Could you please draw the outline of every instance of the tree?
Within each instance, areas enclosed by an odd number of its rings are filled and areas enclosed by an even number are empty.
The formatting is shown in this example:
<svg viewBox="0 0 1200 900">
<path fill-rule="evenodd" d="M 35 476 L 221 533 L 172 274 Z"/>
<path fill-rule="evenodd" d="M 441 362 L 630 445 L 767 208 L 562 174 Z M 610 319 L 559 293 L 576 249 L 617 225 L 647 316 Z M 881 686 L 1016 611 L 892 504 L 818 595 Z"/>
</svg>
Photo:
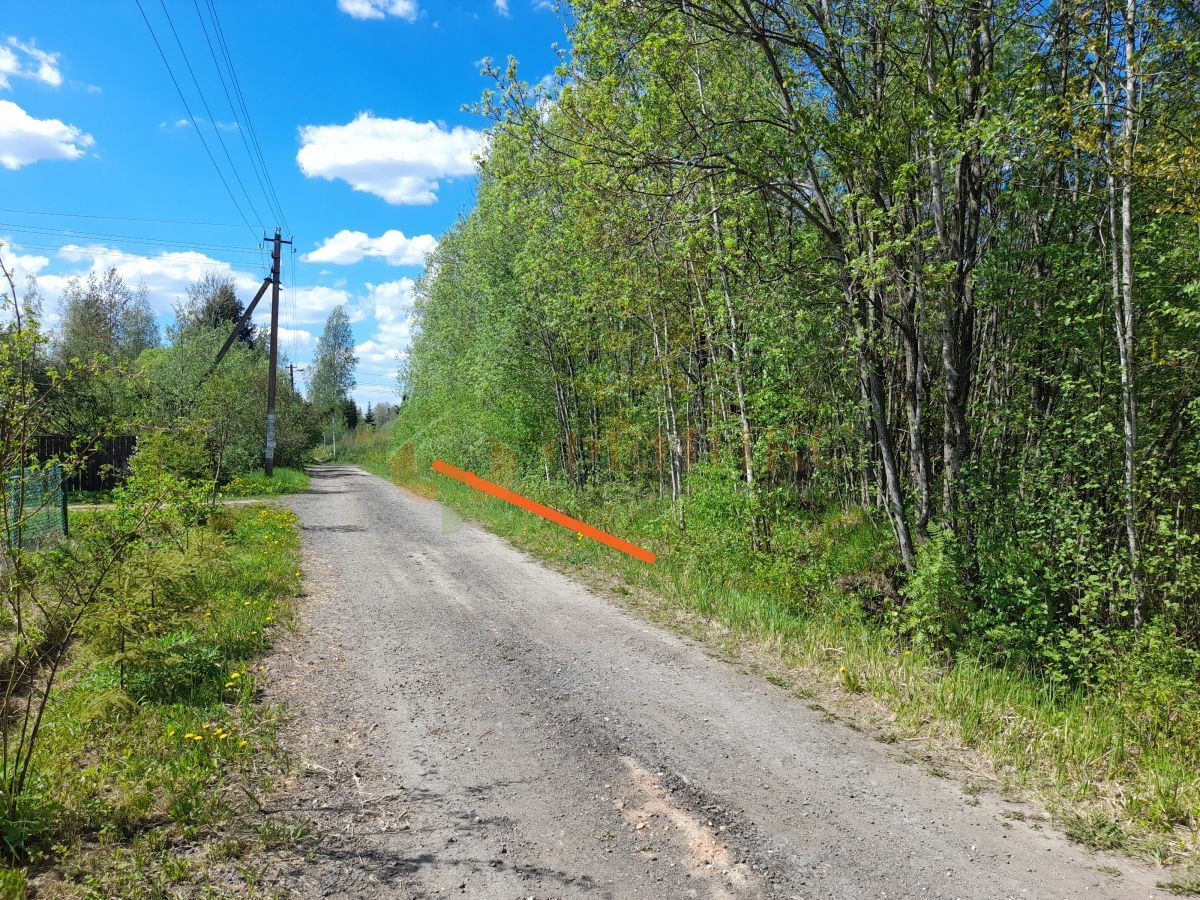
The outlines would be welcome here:
<svg viewBox="0 0 1200 900">
<path fill-rule="evenodd" d="M 1086 0 L 1029 6 L 971 0 L 803 4 L 787 0 L 581 0 L 573 5 L 571 63 L 550 93 L 523 83 L 510 63 L 477 107 L 492 123 L 475 208 L 443 237 L 420 287 L 395 439 L 424 459 L 437 456 L 478 471 L 510 459 L 522 473 L 588 490 L 609 484 L 661 498 L 686 533 L 688 509 L 722 509 L 720 540 L 755 554 L 809 527 L 804 515 L 836 506 L 891 525 L 886 577 L 906 583 L 900 612 L 947 650 L 959 644 L 1082 682 L 1095 675 L 1087 654 L 1062 647 L 1111 647 L 1152 625 L 1200 650 L 1200 391 L 1195 145 L 1200 46 L 1193 8 L 1157 0 Z"/>
<path fill-rule="evenodd" d="M 47 462 L 37 458 L 38 437 L 49 430 L 57 393 L 70 382 L 107 364 L 100 358 L 44 369 L 38 364 L 47 340 L 18 298 L 10 271 L 0 258 L 0 316 L 6 324 L 0 335 L 0 510 L 0 605 L 5 651 L 0 666 L 0 818 L 9 834 L 5 852 L 10 855 L 20 846 L 19 831 L 45 800 L 31 788 L 37 777 L 31 765 L 40 752 L 44 716 L 78 638 L 115 612 L 126 599 L 118 573 L 196 509 L 188 485 L 150 473 L 132 490 L 120 492 L 112 508 L 98 513 L 79 534 L 40 544 L 27 540 L 31 523 L 48 514 L 57 517 L 57 498 L 45 493 L 36 500 L 27 490 L 28 479 L 44 474 Z M 87 336 L 82 323 L 88 318 L 108 331 L 98 336 L 126 353 L 149 333 L 137 334 L 144 322 L 123 323 L 120 303 L 130 299 L 116 279 L 108 277 L 71 288 L 68 295 L 73 319 L 62 332 L 73 349 L 82 351 Z M 69 473 L 81 466 L 80 456 L 73 454 L 60 461 Z M 84 447 L 99 434 L 73 434 Z"/>
<path fill-rule="evenodd" d="M 354 375 L 357 359 L 354 353 L 353 336 L 348 315 L 340 304 L 331 311 L 316 347 L 313 372 L 309 388 L 309 399 L 318 415 L 324 420 L 332 420 L 336 438 L 338 411 L 343 410 L 341 418 L 345 419 L 345 407 L 348 392 L 356 383 Z"/>
<path fill-rule="evenodd" d="M 86 278 L 71 278 L 60 299 L 61 322 L 51 348 L 54 364 L 61 369 L 73 367 L 72 360 L 89 360 L 89 366 L 54 395 L 54 417 L 49 427 L 61 434 L 100 434 L 131 414 L 131 388 L 124 376 L 127 368 L 142 352 L 160 345 L 158 324 L 149 303 L 146 286 L 131 288 L 113 267 L 101 274 L 92 271 Z"/>
<path fill-rule="evenodd" d="M 175 308 L 176 322 L 169 332 L 173 341 L 185 340 L 190 333 L 203 328 L 222 328 L 226 329 L 240 320 L 245 310 L 244 306 L 237 296 L 234 280 L 227 272 L 209 271 L 187 289 L 187 299 Z M 248 346 L 254 346 L 256 338 L 256 328 L 248 321 L 237 335 L 237 340 Z"/>
<path fill-rule="evenodd" d="M 60 303 L 61 324 L 53 346 L 58 360 L 85 359 L 98 355 L 118 363 L 132 362 L 143 350 L 160 345 L 158 325 L 148 300 L 148 291 L 144 285 L 135 289 L 126 284 L 115 268 L 110 268 L 101 275 L 95 272 L 89 273 L 86 279 L 72 278 L 64 290 Z"/>
</svg>

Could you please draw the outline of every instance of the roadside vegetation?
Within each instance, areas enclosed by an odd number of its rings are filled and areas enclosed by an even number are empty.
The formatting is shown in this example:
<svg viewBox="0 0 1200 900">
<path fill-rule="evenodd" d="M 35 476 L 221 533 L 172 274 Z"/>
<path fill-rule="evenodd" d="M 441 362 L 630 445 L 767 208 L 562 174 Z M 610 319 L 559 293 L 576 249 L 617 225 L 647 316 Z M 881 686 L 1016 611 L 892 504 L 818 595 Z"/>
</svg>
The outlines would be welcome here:
<svg viewBox="0 0 1200 900">
<path fill-rule="evenodd" d="M 304 492 L 308 489 L 310 481 L 308 476 L 302 469 L 285 467 L 275 467 L 272 476 L 268 477 L 263 470 L 256 470 L 236 475 L 220 488 L 220 497 L 227 499 L 237 499 L 271 497 Z"/>
<path fill-rule="evenodd" d="M 230 884 L 253 885 L 254 867 L 241 861 L 281 826 L 256 815 L 259 801 L 286 766 L 275 740 L 276 711 L 256 703 L 261 672 L 256 660 L 269 645 L 269 632 L 290 617 L 300 583 L 297 531 L 292 513 L 264 505 L 211 510 L 205 522 L 172 522 L 171 536 L 140 560 L 136 577 L 117 573 L 124 595 L 95 608 L 64 652 L 61 671 L 52 687 L 17 809 L 4 823 L 4 852 L 16 869 L 32 879 L 40 894 L 53 896 L 158 897 L 182 888 L 228 890 Z M 103 540 L 110 523 L 129 513 L 120 499 L 115 510 L 91 512 L 79 526 L 79 541 Z"/>
<path fill-rule="evenodd" d="M 704 495 L 684 504 L 691 526 L 682 534 L 673 524 L 674 506 L 653 498 L 636 500 L 619 491 L 580 491 L 566 484 L 548 485 L 538 476 L 504 482 L 515 490 L 658 553 L 656 564 L 646 565 L 415 464 L 411 450 L 404 446 L 390 458 L 389 473 L 398 483 L 444 503 L 529 552 L 648 606 L 652 616 L 672 624 L 678 611 L 692 636 L 765 650 L 777 663 L 771 679 L 814 701 L 834 693 L 875 698 L 896 714 L 875 730 L 884 741 L 923 736 L 948 745 L 974 748 L 990 761 L 998 789 L 1010 797 L 1039 799 L 1071 837 L 1095 849 L 1122 850 L 1160 864 L 1189 868 L 1198 864 L 1194 833 L 1188 822 L 1200 803 L 1200 703 L 1160 707 L 1162 694 L 1187 690 L 1181 680 L 1171 685 L 1165 672 L 1151 682 L 1115 684 L 1106 690 L 1053 683 L 1033 671 L 998 666 L 965 650 L 953 658 L 914 638 L 897 615 L 880 606 L 879 579 L 890 561 L 889 530 L 878 514 L 838 511 L 823 517 L 780 523 L 774 552 L 760 554 L 728 542 L 727 514 Z M 690 628 L 693 620 L 714 622 L 719 630 Z M 1142 653 L 1162 652 L 1151 644 Z"/>
<path fill-rule="evenodd" d="M 608 567 L 688 608 L 775 642 L 784 657 L 893 706 L 899 726 L 931 730 L 986 752 L 1009 782 L 1039 790 L 1072 835 L 1093 846 L 1124 848 L 1163 862 L 1195 862 L 1200 811 L 1200 396 L 1196 391 L 1200 274 L 1196 251 L 1197 92 L 1200 56 L 1193 12 L 1175 4 L 1053 4 L 1028 10 L 971 3 L 832 5 L 585 0 L 573 5 L 570 53 L 553 84 L 525 85 L 510 64 L 478 106 L 493 122 L 475 209 L 441 239 L 420 289 L 391 461 L 396 478 L 425 489 L 434 457 L 478 473 L 655 550 L 660 562 L 646 568 L 448 484 L 444 495 L 466 512 L 571 564 Z"/>
<path fill-rule="evenodd" d="M 68 287 L 63 325 L 52 340 L 39 329 L 36 291 L 19 302 L 16 286 L 7 280 L 0 326 L 0 820 L 0 897 L 23 897 L 31 882 L 42 896 L 159 897 L 185 885 L 206 892 L 218 877 L 248 886 L 255 875 L 238 860 L 256 843 L 253 809 L 280 762 L 273 735 L 273 713 L 255 705 L 260 670 L 255 662 L 277 622 L 288 618 L 300 584 L 297 529 L 292 514 L 266 506 L 224 507 L 214 502 L 221 485 L 248 491 L 290 491 L 306 484 L 303 473 L 281 468 L 274 479 L 233 480 L 260 460 L 234 410 L 192 379 L 220 330 L 204 330 L 198 343 L 178 336 L 171 348 L 144 347 L 157 332 L 144 324 L 144 305 L 112 276 Z M 137 450 L 103 508 L 71 512 L 69 534 L 64 534 L 59 479 L 79 470 L 104 435 L 136 432 Z M 213 374 L 238 392 L 257 382 L 265 364 L 259 349 L 246 347 L 233 355 L 232 369 Z M 299 452 L 309 408 L 295 395 L 279 429 L 284 454 Z M 113 357 L 92 346 L 67 354 L 69 340 L 99 340 L 107 322 Z M 69 451 L 42 458 L 42 437 L 63 435 L 70 434 Z M 177 364 L 191 375 L 166 377 Z M 263 822 L 263 834 L 280 826 Z"/>
</svg>

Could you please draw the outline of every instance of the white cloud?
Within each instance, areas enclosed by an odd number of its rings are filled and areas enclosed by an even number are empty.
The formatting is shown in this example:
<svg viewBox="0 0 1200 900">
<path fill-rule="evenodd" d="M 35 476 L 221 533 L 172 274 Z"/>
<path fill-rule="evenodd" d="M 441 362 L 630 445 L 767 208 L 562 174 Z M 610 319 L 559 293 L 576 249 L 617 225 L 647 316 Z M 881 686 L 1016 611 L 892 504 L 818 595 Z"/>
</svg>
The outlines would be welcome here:
<svg viewBox="0 0 1200 900">
<path fill-rule="evenodd" d="M 509 4 L 508 0 L 494 0 L 495 11 L 502 16 L 506 17 L 510 15 L 509 8 Z"/>
<path fill-rule="evenodd" d="M 338 0 L 338 9 L 354 18 L 363 20 L 378 19 L 383 19 L 389 16 L 400 18 L 412 23 L 416 20 L 419 10 L 415 0 Z"/>
<path fill-rule="evenodd" d="M 373 353 L 384 354 L 387 360 L 393 362 L 401 358 L 411 342 L 413 320 L 412 316 L 415 286 L 412 278 L 402 278 L 397 280 L 378 284 L 366 283 L 367 295 L 365 303 L 370 309 L 376 324 L 376 331 L 371 340 Z"/>
<path fill-rule="evenodd" d="M 349 305 L 352 296 L 345 290 L 322 286 L 296 288 L 293 292 L 295 308 L 295 322 L 303 324 L 316 324 L 324 322 L 333 308 L 339 305 Z M 350 309 L 352 319 L 356 318 Z"/>
<path fill-rule="evenodd" d="M 87 263 L 86 267 L 73 274 L 85 275 L 89 272 L 101 273 L 111 267 L 131 286 L 146 285 L 152 309 L 159 315 L 170 315 L 175 305 L 185 297 L 186 288 L 212 270 L 232 276 L 241 300 L 247 304 L 262 282 L 250 274 L 237 271 L 228 263 L 195 251 L 172 252 L 164 251 L 154 256 L 130 254 L 101 245 L 64 245 L 58 252 L 59 258 L 72 263 Z M 38 281 L 47 300 L 57 297 L 70 276 L 56 275 L 41 275 Z"/>
<path fill-rule="evenodd" d="M 11 85 L 10 79 L 20 71 L 20 63 L 15 52 L 7 47 L 0 46 L 0 89 L 9 89 Z"/>
<path fill-rule="evenodd" d="M 340 265 L 355 264 L 368 257 L 385 259 L 391 265 L 422 265 L 428 254 L 436 248 L 437 240 L 429 234 L 406 237 L 402 231 L 388 230 L 377 238 L 372 238 L 362 231 L 341 230 L 336 234 L 322 242 L 319 247 L 305 256 L 304 261 Z"/>
<path fill-rule="evenodd" d="M 301 329 L 291 329 L 279 326 L 279 342 L 281 347 L 294 348 L 299 351 L 308 351 L 315 347 L 317 339 L 312 332 Z"/>
<path fill-rule="evenodd" d="M 0 45 L 0 89 L 9 89 L 11 85 L 11 78 L 17 77 L 35 80 L 52 87 L 60 87 L 63 81 L 59 65 L 60 54 L 47 52 L 39 49 L 32 40 L 27 43 L 10 36 L 7 40 L 7 46 Z"/>
<path fill-rule="evenodd" d="M 94 139 L 77 128 L 56 119 L 37 119 L 32 117 L 16 104 L 6 100 L 0 100 L 0 166 L 12 171 L 41 160 L 62 159 L 73 160 L 85 155 L 85 149 L 94 145 Z"/>
<path fill-rule="evenodd" d="M 483 149 L 483 134 L 461 125 L 448 130 L 435 122 L 418 122 L 407 119 L 378 118 L 368 112 L 362 112 L 350 123 L 343 125 L 303 126 L 300 130 L 301 146 L 296 160 L 303 173 L 310 178 L 339 179 L 346 181 L 354 190 L 374 194 L 393 204 L 431 204 L 437 200 L 438 178 L 471 175 L 474 171 L 474 156 Z"/>
<path fill-rule="evenodd" d="M 193 121 L 188 118 L 181 117 L 172 123 L 161 122 L 159 127 L 163 129 L 171 128 L 180 129 L 190 127 Z M 235 131 L 239 129 L 239 125 L 237 121 L 229 122 L 223 122 L 218 120 L 214 123 L 217 128 L 224 131 Z M 203 117 L 196 117 L 195 121 L 198 126 L 201 123 L 207 123 L 208 120 Z"/>
<path fill-rule="evenodd" d="M 404 358 L 404 352 L 400 349 L 378 341 L 373 338 L 356 345 L 354 349 L 360 365 L 382 371 L 398 369 L 400 361 Z M 363 379 L 377 382 L 385 376 L 377 374 L 363 375 Z"/>
<path fill-rule="evenodd" d="M 0 256 L 9 272 L 12 276 L 19 294 L 23 294 L 29 276 L 37 276 L 50 262 L 48 257 L 37 254 L 22 254 L 16 250 L 12 241 L 6 237 L 0 237 Z M 7 283 L 0 283 L 0 293 L 6 293 L 8 288 Z"/>
</svg>

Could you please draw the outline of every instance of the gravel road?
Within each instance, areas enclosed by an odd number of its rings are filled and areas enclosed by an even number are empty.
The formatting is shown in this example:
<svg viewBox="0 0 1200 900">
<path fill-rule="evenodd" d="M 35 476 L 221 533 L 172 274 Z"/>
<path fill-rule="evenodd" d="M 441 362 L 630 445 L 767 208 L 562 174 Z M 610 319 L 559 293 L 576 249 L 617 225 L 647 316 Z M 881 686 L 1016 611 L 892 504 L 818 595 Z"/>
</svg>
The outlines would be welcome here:
<svg viewBox="0 0 1200 900">
<path fill-rule="evenodd" d="M 271 698 L 284 701 L 296 715 L 282 737 L 303 764 L 275 808 L 312 823 L 315 849 L 286 858 L 272 873 L 273 886 L 289 896 L 383 897 L 812 898 L 1136 898 L 1157 896 L 1154 873 L 1123 861 L 1088 853 L 1051 830 L 1022 821 L 1022 808 L 990 796 L 970 797 L 955 781 L 930 775 L 895 746 L 881 744 L 815 711 L 789 692 L 710 657 L 702 646 L 652 625 L 473 525 L 448 529 L 446 510 L 354 467 L 313 468 L 312 490 L 289 501 L 302 519 L 307 588 L 298 634 L 282 642 L 269 661 Z"/>
</svg>

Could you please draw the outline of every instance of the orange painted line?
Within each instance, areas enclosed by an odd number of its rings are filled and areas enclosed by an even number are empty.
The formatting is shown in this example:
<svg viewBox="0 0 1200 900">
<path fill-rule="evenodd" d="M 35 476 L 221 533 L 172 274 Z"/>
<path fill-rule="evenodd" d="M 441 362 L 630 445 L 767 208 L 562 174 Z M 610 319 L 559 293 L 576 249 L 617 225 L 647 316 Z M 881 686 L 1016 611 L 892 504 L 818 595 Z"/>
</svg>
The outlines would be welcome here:
<svg viewBox="0 0 1200 900">
<path fill-rule="evenodd" d="M 482 478 L 436 459 L 433 463 L 434 470 L 553 522 L 627 554 L 646 563 L 653 563 L 657 559 L 655 554 L 615 536 L 580 521 Z"/>
</svg>

